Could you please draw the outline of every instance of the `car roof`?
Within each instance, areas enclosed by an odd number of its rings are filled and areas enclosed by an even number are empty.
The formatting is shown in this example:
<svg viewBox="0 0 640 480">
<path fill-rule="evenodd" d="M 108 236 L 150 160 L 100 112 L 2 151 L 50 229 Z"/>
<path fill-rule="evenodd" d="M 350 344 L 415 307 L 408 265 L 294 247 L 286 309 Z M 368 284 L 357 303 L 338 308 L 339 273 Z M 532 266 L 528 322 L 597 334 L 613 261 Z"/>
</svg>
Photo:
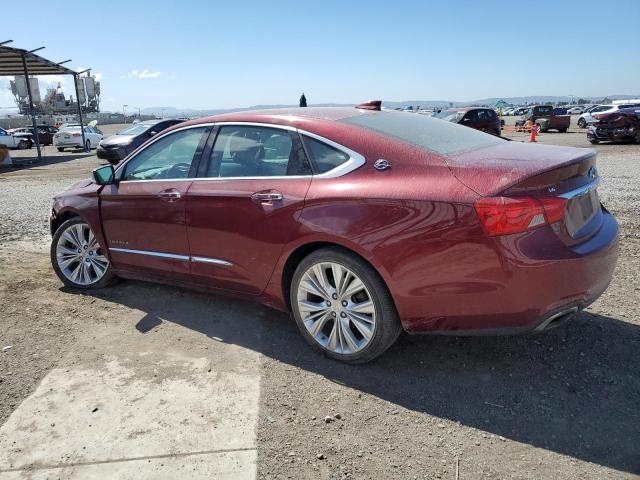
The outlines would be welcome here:
<svg viewBox="0 0 640 480">
<path fill-rule="evenodd" d="M 364 110 L 353 107 L 300 107 L 296 108 L 290 108 L 268 109 L 244 111 L 222 114 L 194 119 L 183 123 L 181 126 L 185 126 L 219 122 L 254 122 L 271 123 L 279 125 L 285 125 L 302 128 L 305 125 L 318 122 L 324 123 L 328 121 L 335 122 L 346 118 L 374 113 L 381 113 L 368 110 Z"/>
</svg>

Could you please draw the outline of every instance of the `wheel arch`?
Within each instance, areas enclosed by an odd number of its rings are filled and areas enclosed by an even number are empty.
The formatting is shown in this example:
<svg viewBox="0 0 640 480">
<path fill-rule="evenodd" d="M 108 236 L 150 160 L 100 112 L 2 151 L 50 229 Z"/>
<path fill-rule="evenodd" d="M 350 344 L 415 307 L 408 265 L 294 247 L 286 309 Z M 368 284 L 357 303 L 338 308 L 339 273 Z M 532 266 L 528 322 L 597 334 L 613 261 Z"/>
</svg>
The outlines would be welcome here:
<svg viewBox="0 0 640 480">
<path fill-rule="evenodd" d="M 281 271 L 280 282 L 280 287 L 284 303 L 288 311 L 291 311 L 290 292 L 290 288 L 294 273 L 297 267 L 303 259 L 312 253 L 322 248 L 333 247 L 338 248 L 344 251 L 357 256 L 361 260 L 372 268 L 380 277 L 390 294 L 392 300 L 396 308 L 394 296 L 389 284 L 387 272 L 364 253 L 355 248 L 346 245 L 332 240 L 327 239 L 325 240 L 311 241 L 297 246 L 287 255 Z"/>
<path fill-rule="evenodd" d="M 67 209 L 60 212 L 57 212 L 55 216 L 50 223 L 50 232 L 52 236 L 53 236 L 60 226 L 66 221 L 72 218 L 77 217 L 81 217 L 80 213 L 72 209 Z"/>
</svg>

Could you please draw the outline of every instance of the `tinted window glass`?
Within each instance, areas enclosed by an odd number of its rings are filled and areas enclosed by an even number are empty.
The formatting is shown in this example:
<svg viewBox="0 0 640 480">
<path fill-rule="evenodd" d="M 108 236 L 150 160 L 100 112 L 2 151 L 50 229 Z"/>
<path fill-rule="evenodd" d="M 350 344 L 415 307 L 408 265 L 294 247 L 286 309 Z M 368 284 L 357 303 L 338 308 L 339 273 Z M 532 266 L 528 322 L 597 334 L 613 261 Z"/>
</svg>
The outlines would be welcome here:
<svg viewBox="0 0 640 480">
<path fill-rule="evenodd" d="M 379 133 L 443 155 L 452 154 L 464 151 L 496 145 L 506 141 L 494 136 L 450 122 L 444 122 L 438 119 L 421 115 L 415 115 L 399 112 L 374 112 L 343 119 L 341 122 L 359 126 Z"/>
<path fill-rule="evenodd" d="M 303 135 L 305 146 L 314 166 L 315 173 L 321 174 L 329 171 L 348 161 L 350 157 L 345 153 L 335 148 L 315 139 Z"/>
<path fill-rule="evenodd" d="M 126 164 L 122 180 L 168 179 L 187 178 L 199 144 L 203 134 L 208 127 L 198 127 L 171 133 L 153 143 L 139 153 Z"/>
<path fill-rule="evenodd" d="M 206 175 L 208 177 L 265 177 L 299 175 L 309 175 L 311 171 L 299 142 L 295 142 L 293 137 L 289 131 L 276 128 L 247 126 L 221 126 L 210 159 Z"/>
</svg>

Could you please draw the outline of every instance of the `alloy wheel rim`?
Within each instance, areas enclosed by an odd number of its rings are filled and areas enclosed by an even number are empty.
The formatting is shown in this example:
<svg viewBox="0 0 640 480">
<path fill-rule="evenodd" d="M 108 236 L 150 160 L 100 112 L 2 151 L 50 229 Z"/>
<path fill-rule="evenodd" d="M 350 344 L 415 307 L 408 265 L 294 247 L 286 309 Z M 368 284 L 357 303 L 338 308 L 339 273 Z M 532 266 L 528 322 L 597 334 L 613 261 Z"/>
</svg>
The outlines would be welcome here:
<svg viewBox="0 0 640 480">
<path fill-rule="evenodd" d="M 302 276 L 298 286 L 297 297 L 297 305 L 305 327 L 317 343 L 333 353 L 342 354 L 354 354 L 365 348 L 371 340 L 375 332 L 377 315 L 375 303 L 362 280 L 351 270 L 336 262 L 321 262 L 310 267 Z"/>
<path fill-rule="evenodd" d="M 56 248 L 56 257 L 58 266 L 65 277 L 75 284 L 86 286 L 99 282 L 105 275 L 109 266 L 109 261 L 101 252 L 101 247 L 87 223 L 77 223 L 66 228 L 60 236 Z"/>
</svg>

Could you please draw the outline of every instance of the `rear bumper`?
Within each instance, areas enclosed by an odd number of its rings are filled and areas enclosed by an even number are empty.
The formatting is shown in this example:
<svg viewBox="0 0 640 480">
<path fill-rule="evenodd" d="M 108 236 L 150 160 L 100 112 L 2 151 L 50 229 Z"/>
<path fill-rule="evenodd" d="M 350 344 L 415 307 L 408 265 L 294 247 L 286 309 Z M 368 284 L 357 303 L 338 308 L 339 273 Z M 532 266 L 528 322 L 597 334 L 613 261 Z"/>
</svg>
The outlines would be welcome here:
<svg viewBox="0 0 640 480">
<path fill-rule="evenodd" d="M 603 223 L 597 234 L 587 241 L 573 247 L 563 244 L 551 228 L 545 227 L 523 234 L 497 237 L 492 249 L 479 250 L 481 254 L 469 254 L 462 280 L 445 287 L 425 287 L 412 290 L 424 292 L 418 297 L 395 298 L 405 330 L 411 333 L 435 333 L 459 335 L 482 335 L 515 334 L 548 328 L 556 319 L 548 320 L 555 315 L 582 310 L 597 299 L 607 288 L 612 278 L 618 255 L 617 235 L 618 229 L 616 219 L 603 209 Z"/>
</svg>

